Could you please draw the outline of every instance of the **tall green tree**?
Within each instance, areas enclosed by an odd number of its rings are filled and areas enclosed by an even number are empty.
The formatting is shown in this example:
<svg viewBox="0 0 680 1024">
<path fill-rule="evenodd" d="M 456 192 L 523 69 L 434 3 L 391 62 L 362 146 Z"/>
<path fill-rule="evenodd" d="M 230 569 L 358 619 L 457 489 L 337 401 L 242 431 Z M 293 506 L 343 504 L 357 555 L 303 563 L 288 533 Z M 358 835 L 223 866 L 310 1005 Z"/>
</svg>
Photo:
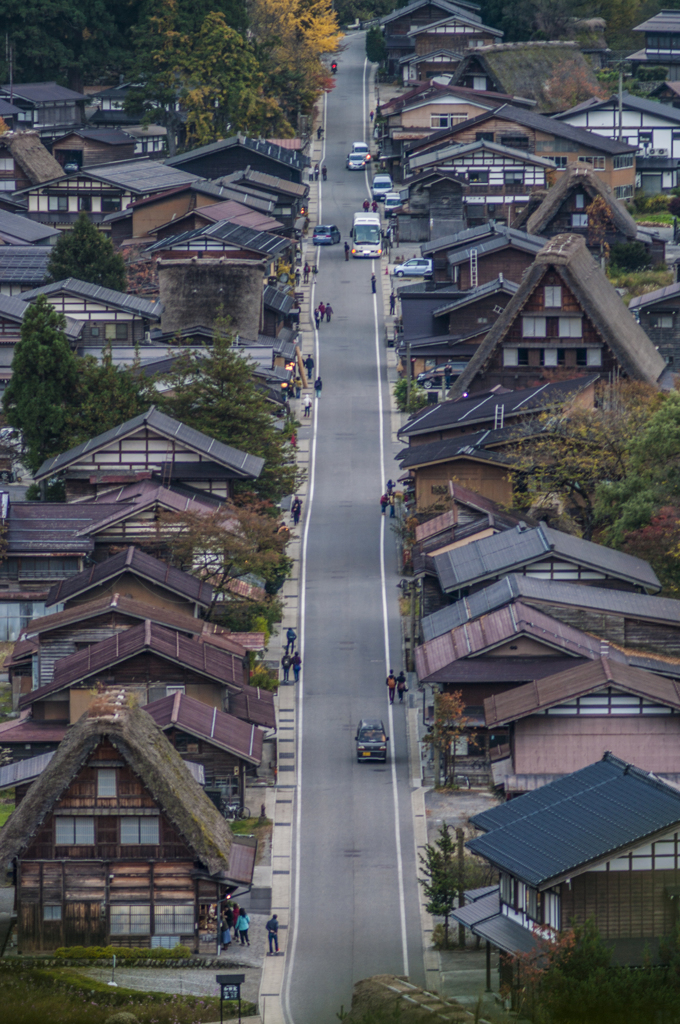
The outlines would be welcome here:
<svg viewBox="0 0 680 1024">
<path fill-rule="evenodd" d="M 265 466 L 259 479 L 247 487 L 261 496 L 277 502 L 281 496 L 294 492 L 299 477 L 293 452 L 282 432 L 276 429 L 270 410 L 271 406 L 256 386 L 252 377 L 250 364 L 232 347 L 232 337 L 223 324 L 217 324 L 212 345 L 197 355 L 184 350 L 175 361 L 172 371 L 161 379 L 168 385 L 168 391 L 158 396 L 157 403 L 164 412 L 218 440 L 265 459 Z"/>
<path fill-rule="evenodd" d="M 64 331 L 66 319 L 41 295 L 31 303 L 22 321 L 20 340 L 16 346 L 12 363 L 12 376 L 3 397 L 3 407 L 8 423 L 23 434 L 23 461 L 34 473 L 45 459 L 61 452 L 68 407 L 77 383 L 76 360 Z"/>
<path fill-rule="evenodd" d="M 373 26 L 368 31 L 366 35 L 366 54 L 369 61 L 376 63 L 380 63 L 386 59 L 387 55 L 387 50 L 381 30 L 378 26 Z"/>
<path fill-rule="evenodd" d="M 139 371 L 138 362 L 131 367 L 114 366 L 110 343 L 104 349 L 101 362 L 90 356 L 77 360 L 76 368 L 77 374 L 76 384 L 66 411 L 63 440 L 64 451 L 110 429 L 144 412 L 156 399 L 153 390 Z"/>
<path fill-rule="evenodd" d="M 422 887 L 427 901 L 425 909 L 428 914 L 444 917 L 445 948 L 448 948 L 449 917 L 459 891 L 459 868 L 455 841 L 449 826 L 445 821 L 439 830 L 439 838 L 432 844 L 425 845 L 425 854 L 419 854 L 422 876 L 418 880 Z"/>
<path fill-rule="evenodd" d="M 61 235 L 52 250 L 48 264 L 48 273 L 51 281 L 58 281 L 70 277 L 120 291 L 125 291 L 127 286 L 125 263 L 122 257 L 115 252 L 111 242 L 89 219 L 85 212 L 81 212 L 72 230 Z"/>
</svg>

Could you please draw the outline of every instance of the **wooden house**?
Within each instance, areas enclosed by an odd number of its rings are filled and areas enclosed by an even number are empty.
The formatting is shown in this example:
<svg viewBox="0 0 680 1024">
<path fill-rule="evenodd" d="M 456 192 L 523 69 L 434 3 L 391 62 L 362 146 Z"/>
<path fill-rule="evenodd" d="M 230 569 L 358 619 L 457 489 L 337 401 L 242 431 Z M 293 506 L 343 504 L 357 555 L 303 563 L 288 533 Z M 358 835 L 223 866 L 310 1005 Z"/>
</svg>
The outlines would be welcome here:
<svg viewBox="0 0 680 1024">
<path fill-rule="evenodd" d="M 575 79 L 591 90 L 591 95 L 599 95 L 599 85 L 591 67 L 575 42 L 569 41 L 542 42 L 519 42 L 481 46 L 466 54 L 453 75 L 451 83 L 485 91 L 489 89 L 534 100 L 540 111 L 551 112 L 562 109 L 564 103 L 562 96 L 566 88 L 568 94 L 570 80 Z"/>
<path fill-rule="evenodd" d="M 508 796 L 534 789 L 587 766 L 608 751 L 628 762 L 633 755 L 643 769 L 676 784 L 680 781 L 680 688 L 675 681 L 603 657 L 582 665 L 487 698 L 484 702 L 485 729 L 496 732 L 505 728 L 508 732 L 507 745 L 492 751 L 494 783 Z"/>
<path fill-rule="evenodd" d="M 680 791 L 651 774 L 607 752 L 601 760 L 535 791 L 471 817 L 471 823 L 482 833 L 467 843 L 470 852 L 487 860 L 500 873 L 499 886 L 463 908 L 454 910 L 452 917 L 507 954 L 537 951 L 536 931 L 548 937 L 592 919 L 604 941 L 612 947 L 614 962 L 638 966 L 658 959 L 660 939 L 672 937 L 675 924 L 674 898 L 678 882 L 677 842 L 680 831 Z M 516 975 L 514 964 L 501 959 L 502 982 L 512 984 Z"/>
<path fill-rule="evenodd" d="M 252 883 L 257 841 L 233 836 L 228 825 L 193 777 L 184 762 L 146 712 L 126 705 L 123 696 L 102 700 L 69 731 L 62 745 L 4 826 L 0 839 L 0 861 L 14 864 L 19 948 L 23 954 L 76 945 L 112 945 L 143 947 L 187 945 L 195 952 L 215 953 L 218 938 L 214 914 L 215 904 L 229 894 L 248 890 Z"/>
<path fill-rule="evenodd" d="M 17 116 L 17 125 L 21 128 L 49 128 L 55 126 L 64 126 L 77 125 L 84 122 L 84 107 L 87 99 L 85 95 L 57 84 L 53 81 L 28 83 L 8 83 L 0 86 L 0 97 L 7 100 L 11 98 L 11 102 L 21 111 Z"/>
<path fill-rule="evenodd" d="M 135 158 L 136 138 L 124 130 L 113 128 L 76 128 L 52 142 L 52 154 L 63 169 L 68 165 L 71 173 L 74 169 L 108 163 L 115 161 L 129 160 Z"/>
<path fill-rule="evenodd" d="M 258 479 L 265 460 L 232 448 L 182 424 L 151 406 L 148 411 L 58 456 L 47 460 L 35 475 L 36 482 L 59 475 L 66 483 L 67 501 L 94 496 L 114 485 L 128 484 L 155 474 L 166 488 L 174 482 L 191 486 L 199 495 L 202 491 L 221 500 L 231 496 L 233 480 Z"/>
<path fill-rule="evenodd" d="M 219 259 L 267 261 L 267 276 L 275 271 L 276 259 L 291 254 L 294 244 L 290 239 L 277 234 L 256 230 L 247 226 L 227 220 L 221 220 L 204 226 L 163 237 L 148 247 L 145 251 L 165 259 L 186 259 L 190 256 L 195 259 Z"/>
<path fill-rule="evenodd" d="M 273 728 L 275 724 L 272 693 L 251 688 L 243 683 L 243 659 L 232 651 L 201 642 L 176 630 L 146 620 L 139 624 L 63 657 L 54 663 L 51 681 L 19 696 L 19 710 L 31 708 L 33 722 L 73 724 L 91 704 L 96 690 L 103 687 L 122 686 L 136 694 L 139 703 L 143 705 L 175 693 L 184 693 L 218 710 L 224 710 L 256 725 Z"/>
<path fill-rule="evenodd" d="M 400 60 L 415 53 L 415 41 L 410 34 L 413 29 L 439 22 L 453 15 L 461 16 L 466 22 L 481 25 L 481 19 L 478 14 L 479 5 L 465 0 L 453 3 L 448 0 L 413 0 L 415 1 L 397 9 L 379 20 L 387 53 L 387 70 L 390 75 L 395 76 L 399 73 Z"/>
<path fill-rule="evenodd" d="M 508 148 L 550 159 L 555 170 L 555 179 L 571 163 L 577 162 L 592 167 L 613 191 L 617 200 L 632 197 L 635 185 L 635 149 L 626 143 L 598 136 L 582 128 L 576 127 L 514 104 L 504 104 L 493 110 L 439 132 L 410 146 L 407 163 L 408 173 L 412 173 L 412 161 L 430 152 L 426 166 L 432 166 L 432 157 L 439 153 L 442 163 L 456 151 L 451 147 L 466 145 L 479 141 L 492 142 Z"/>
<path fill-rule="evenodd" d="M 590 167 L 577 164 L 570 164 L 567 171 L 547 193 L 542 202 L 527 220 L 526 228 L 529 233 L 549 238 L 559 234 L 571 233 L 583 236 L 590 251 L 599 259 L 602 244 L 613 245 L 634 241 L 638 233 L 637 225 L 621 201 L 615 199 L 610 189 Z M 601 216 L 602 230 L 593 223 L 590 207 L 597 198 L 604 203 L 605 216 Z"/>
<path fill-rule="evenodd" d="M 453 170 L 437 170 L 409 179 L 400 188 L 403 204 L 396 216 L 396 237 L 400 244 L 404 242 L 430 242 L 443 236 L 448 237 L 464 228 L 466 214 L 464 200 L 467 184 L 464 175 L 459 175 Z M 438 279 L 447 280 L 440 275 Z"/>
<path fill-rule="evenodd" d="M 636 321 L 587 249 L 585 239 L 575 233 L 556 236 L 545 245 L 524 277 L 517 291 L 489 331 L 465 369 L 453 385 L 451 396 L 456 397 L 498 384 L 508 387 L 520 387 L 550 379 L 549 367 L 562 368 L 574 376 L 580 373 L 617 373 L 655 385 L 666 369 L 666 362 Z"/>
<path fill-rule="evenodd" d="M 194 209 L 183 216 L 160 225 L 153 230 L 154 237 L 158 240 L 193 231 L 223 221 L 228 221 L 232 224 L 244 226 L 257 231 L 282 233 L 284 229 L 282 223 L 270 216 L 255 210 L 234 199 L 229 198 L 220 202 Z"/>
<path fill-rule="evenodd" d="M 230 799 L 237 797 L 244 803 L 247 779 L 255 778 L 263 756 L 263 730 L 181 693 L 176 693 L 146 705 L 145 709 L 183 759 L 201 765 L 204 771 L 205 785 L 212 790 L 219 790 L 223 798 Z"/>
<path fill-rule="evenodd" d="M 211 180 L 248 168 L 302 185 L 305 168 L 309 165 L 309 159 L 299 151 L 262 139 L 249 138 L 242 135 L 236 135 L 169 158 L 165 163 L 170 167 L 188 172 Z"/>
<path fill-rule="evenodd" d="M 629 308 L 638 320 L 641 326 L 669 367 L 675 371 L 680 364 L 680 283 L 676 283 L 635 297 L 629 302 Z"/>
<path fill-rule="evenodd" d="M 16 130 L 4 133 L 0 138 L 0 187 L 3 191 L 14 192 L 60 176 L 64 173 L 60 165 L 43 145 L 37 132 L 25 130 Z"/>
<path fill-rule="evenodd" d="M 220 180 L 219 186 L 233 188 L 249 196 L 259 195 L 274 196 L 275 204 L 271 213 L 275 218 L 283 223 L 287 235 L 291 229 L 301 230 L 305 223 L 299 219 L 304 217 L 307 211 L 309 188 L 308 183 L 297 183 L 279 176 L 255 170 L 249 167 L 224 176 Z"/>
<path fill-rule="evenodd" d="M 501 275 L 507 280 L 519 282 L 545 243 L 545 238 L 509 227 L 503 222 L 491 221 L 451 235 L 437 238 L 421 246 L 421 254 L 433 260 L 434 280 L 456 284 L 463 291 L 488 283 Z"/>
<path fill-rule="evenodd" d="M 53 306 L 71 320 L 79 321 L 82 326 L 78 339 L 79 347 L 100 350 L 107 344 L 132 347 L 145 341 L 152 326 L 159 325 L 161 317 L 161 304 L 157 301 L 103 287 L 71 278 L 60 280 L 22 292 L 21 299 L 28 303 L 39 295 L 44 295 Z"/>
<path fill-rule="evenodd" d="M 676 10 L 662 9 L 662 10 L 634 28 L 634 32 L 645 33 L 645 47 L 631 54 L 627 59 L 632 63 L 634 70 L 646 64 L 668 67 L 667 80 L 673 82 L 680 80 L 680 13 Z"/>
<path fill-rule="evenodd" d="M 553 160 L 514 146 L 481 138 L 463 144 L 458 140 L 450 145 L 410 151 L 407 160 L 409 177 L 405 177 L 405 184 L 417 184 L 417 177 L 429 170 L 447 171 L 464 184 L 465 227 L 485 224 L 491 219 L 503 221 L 510 225 L 529 200 L 532 192 L 545 189 L 554 171 Z"/>
<path fill-rule="evenodd" d="M 40 183 L 24 187 L 17 194 L 28 202 L 28 216 L 43 223 L 69 228 L 73 224 L 81 212 L 86 212 L 91 221 L 106 230 L 106 214 L 123 211 L 132 201 L 171 189 L 197 180 L 197 176 L 178 168 L 170 167 L 160 161 L 142 158 L 84 167 L 73 174 L 64 175 L 58 163 L 60 178 L 56 174 L 49 180 L 41 179 Z"/>
<path fill-rule="evenodd" d="M 497 43 L 503 38 L 503 32 L 482 23 L 475 17 L 454 14 L 428 24 L 413 27 L 408 34 L 415 44 L 415 51 L 418 56 L 425 55 L 444 47 L 458 53 Z"/>
</svg>

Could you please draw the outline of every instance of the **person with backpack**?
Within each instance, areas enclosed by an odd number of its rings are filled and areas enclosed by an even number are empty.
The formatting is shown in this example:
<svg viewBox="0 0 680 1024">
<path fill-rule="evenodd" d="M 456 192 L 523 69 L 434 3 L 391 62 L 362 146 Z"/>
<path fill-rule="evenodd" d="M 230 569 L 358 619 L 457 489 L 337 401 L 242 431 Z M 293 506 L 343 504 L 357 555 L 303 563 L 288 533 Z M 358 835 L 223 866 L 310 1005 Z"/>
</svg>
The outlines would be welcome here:
<svg viewBox="0 0 680 1024">
<path fill-rule="evenodd" d="M 292 503 L 291 508 L 291 512 L 293 520 L 294 525 L 297 526 L 301 517 L 302 503 L 301 499 L 296 495 Z"/>
<path fill-rule="evenodd" d="M 297 635 L 295 631 L 292 627 L 289 627 L 286 633 L 287 644 L 286 645 L 286 653 L 295 648 L 295 643 L 297 639 Z"/>
<path fill-rule="evenodd" d="M 288 684 L 289 680 L 289 673 L 292 662 L 290 655 L 286 652 L 282 655 L 281 663 L 283 674 L 283 682 Z"/>
<path fill-rule="evenodd" d="M 244 908 L 240 908 L 239 915 L 236 926 L 236 929 L 240 938 L 241 945 L 245 945 L 250 946 L 248 934 L 250 922 L 250 919 Z"/>
<path fill-rule="evenodd" d="M 302 662 L 299 652 L 295 652 L 291 660 L 292 665 L 294 673 L 294 679 L 296 683 L 299 682 L 299 679 Z"/>
<path fill-rule="evenodd" d="M 269 945 L 269 955 L 273 955 L 273 946 L 275 946 L 275 950 L 277 954 L 279 953 L 278 934 L 278 929 L 279 925 L 277 916 L 275 913 L 272 918 L 266 923 Z"/>
<path fill-rule="evenodd" d="M 318 376 L 314 383 L 315 394 L 317 399 L 320 399 L 323 383 L 322 385 L 322 380 L 320 376 Z"/>
<path fill-rule="evenodd" d="M 399 697 L 399 703 L 403 703 L 404 692 L 408 692 L 405 675 L 402 669 L 397 677 L 397 690 Z"/>
<path fill-rule="evenodd" d="M 388 688 L 389 702 L 392 705 L 394 702 L 394 698 L 397 685 L 397 681 L 392 668 L 390 671 L 386 679 L 386 684 Z"/>
<path fill-rule="evenodd" d="M 389 503 L 389 499 L 387 494 L 383 494 L 380 499 L 381 512 L 383 516 Z"/>
<path fill-rule="evenodd" d="M 304 412 L 303 413 L 304 417 L 309 417 L 311 412 L 312 405 L 312 401 L 311 397 L 307 394 L 305 394 L 302 400 L 303 408 Z"/>
<path fill-rule="evenodd" d="M 326 311 L 326 307 L 322 300 L 318 306 L 320 317 L 320 321 L 323 322 L 325 315 Z"/>
</svg>

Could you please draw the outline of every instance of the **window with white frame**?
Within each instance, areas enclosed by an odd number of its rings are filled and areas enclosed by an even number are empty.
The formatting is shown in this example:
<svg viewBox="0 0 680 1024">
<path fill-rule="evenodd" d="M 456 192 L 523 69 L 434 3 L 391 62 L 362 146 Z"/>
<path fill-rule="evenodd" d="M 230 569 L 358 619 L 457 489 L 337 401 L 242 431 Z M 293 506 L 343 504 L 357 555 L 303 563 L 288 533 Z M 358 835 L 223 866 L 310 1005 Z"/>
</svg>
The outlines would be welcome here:
<svg viewBox="0 0 680 1024">
<path fill-rule="evenodd" d="M 602 351 L 598 348 L 588 348 L 586 351 L 586 366 L 602 366 Z"/>
<path fill-rule="evenodd" d="M 499 887 L 500 897 L 503 903 L 510 906 L 514 906 L 514 879 L 508 874 L 501 871 L 499 881 Z"/>
<path fill-rule="evenodd" d="M 518 366 L 518 348 L 503 347 L 503 366 Z"/>
<path fill-rule="evenodd" d="M 561 286 L 546 286 L 544 289 L 544 306 L 547 308 L 561 308 L 562 304 L 562 290 Z"/>
<path fill-rule="evenodd" d="M 558 332 L 560 338 L 582 338 L 582 319 L 579 317 L 558 317 L 559 325 Z"/>
<path fill-rule="evenodd" d="M 189 903 L 181 905 L 154 905 L 154 932 L 158 935 L 183 935 L 194 933 L 194 905 Z"/>
<path fill-rule="evenodd" d="M 16 191 L 17 185 L 15 179 L 0 179 L 0 191 Z"/>
<path fill-rule="evenodd" d="M 134 816 L 128 817 L 120 817 L 120 845 L 159 845 L 159 816 L 139 817 Z"/>
<path fill-rule="evenodd" d="M 55 816 L 55 845 L 59 846 L 72 845 L 94 845 L 95 840 L 94 833 L 94 817 L 69 817 Z"/>
<path fill-rule="evenodd" d="M 575 209 L 580 210 L 585 209 L 585 194 L 579 193 L 574 196 L 574 201 Z"/>
<path fill-rule="evenodd" d="M 522 319 L 522 336 L 525 338 L 546 337 L 546 317 L 540 317 L 524 316 Z"/>
<path fill-rule="evenodd" d="M 549 891 L 543 893 L 543 923 L 556 930 L 559 931 L 561 927 L 561 915 L 560 898 L 559 894 Z"/>
<path fill-rule="evenodd" d="M 633 197 L 633 185 L 626 185 L 624 186 L 618 186 L 614 188 L 615 197 L 619 199 L 625 199 Z"/>
<path fill-rule="evenodd" d="M 588 227 L 588 213 L 573 213 L 571 216 L 571 227 Z"/>
<path fill-rule="evenodd" d="M 166 689 L 166 696 L 177 694 L 175 693 L 185 694 L 185 685 L 176 684 L 178 685 L 167 685 L 165 689 Z"/>
<path fill-rule="evenodd" d="M 116 770 L 111 768 L 97 769 L 97 797 L 116 797 L 117 793 L 116 784 Z"/>
<path fill-rule="evenodd" d="M 111 904 L 110 909 L 110 934 L 117 935 L 150 934 L 150 905 L 146 904 L 134 905 L 119 905 Z"/>
<path fill-rule="evenodd" d="M 54 212 L 61 211 L 68 211 L 68 196 L 48 196 L 48 211 Z"/>
<path fill-rule="evenodd" d="M 554 161 L 554 163 L 556 168 L 561 169 L 566 169 L 568 162 L 568 158 L 565 156 L 554 156 L 550 158 Z"/>
<path fill-rule="evenodd" d="M 558 350 L 549 348 L 541 350 L 541 365 L 546 366 L 558 366 Z"/>
<path fill-rule="evenodd" d="M 445 128 L 449 126 L 449 114 L 430 114 L 431 122 L 431 128 L 437 129 L 441 128 Z"/>
<path fill-rule="evenodd" d="M 524 182 L 524 173 L 522 169 L 513 169 L 504 171 L 504 181 L 505 185 L 516 185 L 523 186 Z"/>
<path fill-rule="evenodd" d="M 658 315 L 650 317 L 650 327 L 663 328 L 673 328 L 673 318 L 672 314 L 658 314 Z"/>
<path fill-rule="evenodd" d="M 578 162 L 585 163 L 591 166 L 596 170 L 605 170 L 605 157 L 601 156 L 578 156 Z"/>
<path fill-rule="evenodd" d="M 616 156 L 613 160 L 613 169 L 621 169 L 633 167 L 633 154 L 630 155 Z"/>
<path fill-rule="evenodd" d="M 473 76 L 473 89 L 478 90 L 487 91 L 487 80 L 486 76 Z"/>
<path fill-rule="evenodd" d="M 62 909 L 61 905 L 43 905 L 43 921 L 61 921 L 62 917 Z"/>
<path fill-rule="evenodd" d="M 12 173 L 14 170 L 14 158 L 0 158 L 0 172 L 7 172 Z"/>
</svg>

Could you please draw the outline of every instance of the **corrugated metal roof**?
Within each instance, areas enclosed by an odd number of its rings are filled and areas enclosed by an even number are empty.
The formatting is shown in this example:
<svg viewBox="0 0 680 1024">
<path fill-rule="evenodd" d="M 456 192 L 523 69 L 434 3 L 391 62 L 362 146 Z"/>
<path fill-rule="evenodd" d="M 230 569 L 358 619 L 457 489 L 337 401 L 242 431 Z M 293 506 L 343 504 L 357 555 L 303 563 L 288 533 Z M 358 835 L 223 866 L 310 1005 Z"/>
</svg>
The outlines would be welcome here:
<svg viewBox="0 0 680 1024">
<path fill-rule="evenodd" d="M 263 140 L 238 135 L 199 147 L 182 154 L 170 158 L 165 162 L 172 167 L 190 163 L 197 159 L 227 150 L 236 146 L 258 153 L 278 162 L 296 169 L 301 170 L 309 164 L 309 160 L 296 150 L 291 150 Z"/>
<path fill-rule="evenodd" d="M 401 7 L 380 19 L 379 25 L 385 25 L 396 19 L 406 16 L 425 6 L 429 9 L 433 7 L 439 8 L 446 13 L 462 15 L 475 22 L 481 22 L 481 18 L 472 12 L 480 9 L 480 5 L 466 1 L 459 5 L 447 0 L 414 0 L 414 2 Z"/>
<path fill-rule="evenodd" d="M 586 870 L 593 863 L 606 859 L 680 824 L 680 791 L 658 780 L 655 776 L 606 753 L 601 760 L 531 793 L 525 794 L 471 818 L 471 823 L 487 833 L 468 842 L 468 849 L 529 885 L 542 888 L 561 878 Z"/>
<path fill-rule="evenodd" d="M 624 110 L 629 109 L 640 113 L 653 115 L 661 121 L 666 120 L 673 123 L 680 123 L 680 110 L 668 104 L 664 104 L 633 95 L 626 91 L 622 92 L 622 105 Z M 618 111 L 619 98 L 617 94 L 604 100 L 599 100 L 595 97 L 585 103 L 579 104 L 565 111 L 554 115 L 555 120 L 565 120 L 584 109 L 593 110 L 600 110 L 609 107 Z M 676 31 L 680 31 L 680 19 L 678 19 Z M 646 123 L 642 121 L 641 127 L 645 129 Z"/>
<path fill-rule="evenodd" d="M 607 658 L 600 658 L 581 666 L 556 674 L 506 692 L 490 696 L 484 703 L 485 720 L 488 727 L 504 724 L 538 713 L 591 692 L 611 686 L 618 690 L 644 698 L 664 706 L 680 710 L 680 683 Z"/>
<path fill-rule="evenodd" d="M 535 529 L 516 528 L 469 544 L 461 548 L 435 556 L 435 566 L 443 592 L 455 590 L 494 576 L 506 574 L 522 566 L 529 567 L 532 562 L 543 561 L 552 556 L 656 592 L 661 591 L 661 585 L 651 566 L 641 559 L 561 532 L 541 524 Z"/>
<path fill-rule="evenodd" d="M 635 297 L 630 301 L 629 306 L 630 309 L 640 308 L 651 305 L 664 299 L 680 297 L 680 282 L 676 282 L 672 284 Z"/>
<path fill-rule="evenodd" d="M 510 280 L 499 277 L 469 290 L 454 300 L 432 310 L 432 316 L 436 317 L 441 316 L 500 291 L 514 295 L 519 286 Z"/>
<path fill-rule="evenodd" d="M 648 32 L 667 32 L 676 33 L 680 32 L 680 11 L 664 9 L 657 14 L 637 26 L 633 27 L 633 31 Z"/>
<path fill-rule="evenodd" d="M 58 583 L 50 590 L 46 602 L 48 607 L 58 603 L 62 603 L 110 581 L 123 573 L 130 572 L 204 607 L 209 607 L 213 598 L 213 587 L 188 574 L 131 546 L 102 562 L 96 564 L 69 578 Z M 78 508 L 79 505 L 63 505 L 62 508 Z"/>
<path fill-rule="evenodd" d="M 478 685 L 506 683 L 515 683 L 524 684 L 547 675 L 552 675 L 561 670 L 566 670 L 579 664 L 585 663 L 586 658 L 579 658 L 552 656 L 526 658 L 484 656 L 452 662 L 434 670 L 427 678 L 420 681 L 449 685 L 455 688 L 463 684 Z M 483 696 L 478 703 L 482 704 Z"/>
<path fill-rule="evenodd" d="M 512 955 L 519 953 L 532 953 L 537 949 L 540 939 L 533 932 L 502 914 L 498 915 L 477 924 L 473 929 L 473 933 L 486 940 L 491 945 Z"/>
<path fill-rule="evenodd" d="M 82 138 L 97 142 L 101 142 L 108 145 L 134 145 L 137 140 L 133 135 L 121 129 L 115 128 L 76 128 L 69 131 L 59 138 L 54 140 L 53 145 L 72 135 L 76 135 Z"/>
<path fill-rule="evenodd" d="M 61 690 L 147 651 L 233 689 L 241 689 L 243 676 L 241 659 L 210 644 L 199 644 L 195 639 L 186 637 L 179 632 L 146 620 L 140 624 L 56 661 L 52 682 L 20 697 L 20 707 L 25 707 L 53 692 Z"/>
<path fill-rule="evenodd" d="M 66 503 L 10 502 L 7 524 L 8 554 L 15 555 L 23 553 L 36 555 L 64 553 L 85 554 L 93 550 L 94 544 L 91 538 L 84 535 L 84 530 L 111 514 L 113 505 L 83 505 Z"/>
<path fill-rule="evenodd" d="M 281 192 L 301 198 L 306 197 L 309 191 L 309 185 L 292 182 L 276 176 L 248 168 L 236 171 L 217 180 L 221 183 L 227 184 L 242 181 L 249 181 L 256 185 L 260 185 L 266 189 L 271 189 L 277 192 Z"/>
<path fill-rule="evenodd" d="M 264 290 L 263 302 L 265 307 L 272 309 L 285 315 L 289 313 L 293 306 L 293 296 L 287 292 L 275 286 L 267 285 Z"/>
<path fill-rule="evenodd" d="M 488 887 L 483 895 L 467 902 L 463 907 L 456 908 L 452 913 L 454 920 L 470 928 L 500 913 L 499 886 Z M 468 897 L 467 891 L 464 896 Z"/>
<path fill-rule="evenodd" d="M 0 209 L 0 237 L 5 239 L 6 244 L 31 245 L 45 243 L 47 239 L 59 234 L 58 230 L 53 227 L 39 223 L 26 217 Z M 9 241 L 7 239 L 17 239 L 17 242 Z M 48 258 L 51 252 L 47 250 Z"/>
<path fill-rule="evenodd" d="M 18 784 L 29 782 L 38 777 L 49 763 L 56 752 L 52 751 L 11 763 L 0 767 L 0 790 L 10 788 Z"/>
<path fill-rule="evenodd" d="M 276 729 L 276 720 L 274 704 L 274 694 L 268 691 L 244 685 L 239 691 L 229 693 L 228 701 L 229 707 L 229 713 L 238 718 L 266 729 Z"/>
<path fill-rule="evenodd" d="M 184 694 L 177 693 L 146 705 L 144 709 L 164 731 L 175 727 L 229 752 L 255 765 L 260 765 L 262 758 L 263 733 L 260 729 L 220 710 Z"/>
<path fill-rule="evenodd" d="M 0 293 L 0 314 L 14 320 L 20 323 L 30 305 L 25 302 L 18 296 L 8 296 Z M 69 339 L 74 340 L 79 338 L 84 326 L 84 321 L 75 320 L 69 317 L 65 317 L 66 321 L 65 334 Z"/>
<path fill-rule="evenodd" d="M 400 466 L 405 469 L 434 463 L 461 456 L 468 456 L 479 460 L 510 465 L 511 460 L 501 452 L 492 450 L 494 446 L 513 441 L 516 436 L 516 427 L 511 427 L 495 430 L 485 430 L 470 434 L 463 434 L 457 437 L 413 445 L 401 451 L 397 456 L 400 461 Z"/>
<path fill-rule="evenodd" d="M 51 296 L 57 295 L 62 293 L 96 301 L 109 306 L 156 320 L 160 319 L 163 305 L 157 300 L 148 300 L 135 295 L 121 292 L 72 278 L 68 278 L 44 285 L 21 294 L 22 301 L 28 302 L 40 295 Z"/>
<path fill-rule="evenodd" d="M 24 284 L 33 286 L 44 281 L 47 276 L 47 267 L 51 252 L 51 247 L 32 245 L 27 246 L 19 245 L 2 245 L 0 249 L 0 284 Z"/>
<path fill-rule="evenodd" d="M 123 187 L 133 193 L 144 194 L 168 189 L 176 185 L 201 180 L 200 176 L 176 169 L 163 162 L 142 157 L 138 159 L 114 162 L 83 168 L 78 174 Z"/>
<path fill-rule="evenodd" d="M 163 436 L 185 445 L 190 449 L 210 457 L 216 462 L 230 468 L 238 476 L 244 479 L 258 479 L 264 465 L 264 459 L 245 453 L 206 435 L 157 410 L 155 406 L 151 406 L 148 411 L 43 463 L 34 479 L 38 480 L 55 474 L 79 461 L 84 455 L 107 447 L 125 436 L 133 434 L 144 427 L 154 430 Z"/>
<path fill-rule="evenodd" d="M 228 242 L 248 250 L 253 251 L 269 256 L 276 256 L 291 247 L 291 240 L 268 232 L 257 230 L 224 220 L 193 230 L 185 232 L 162 239 L 148 247 L 145 251 L 150 252 L 179 247 L 192 240 L 200 238 L 216 238 L 221 241 Z"/>
<path fill-rule="evenodd" d="M 83 94 L 59 85 L 54 81 L 5 84 L 1 87 L 3 92 L 13 91 L 15 96 L 39 103 L 48 102 L 82 101 L 88 98 Z"/>
<path fill-rule="evenodd" d="M 508 246 L 513 247 L 532 254 L 537 254 L 545 243 L 545 238 L 529 235 L 524 238 L 517 239 L 497 234 L 476 246 L 470 246 L 452 251 L 447 253 L 447 262 L 452 266 L 464 263 L 470 259 L 472 249 L 476 249 L 478 259 Z M 520 235 L 524 232 L 515 232 Z"/>
</svg>

